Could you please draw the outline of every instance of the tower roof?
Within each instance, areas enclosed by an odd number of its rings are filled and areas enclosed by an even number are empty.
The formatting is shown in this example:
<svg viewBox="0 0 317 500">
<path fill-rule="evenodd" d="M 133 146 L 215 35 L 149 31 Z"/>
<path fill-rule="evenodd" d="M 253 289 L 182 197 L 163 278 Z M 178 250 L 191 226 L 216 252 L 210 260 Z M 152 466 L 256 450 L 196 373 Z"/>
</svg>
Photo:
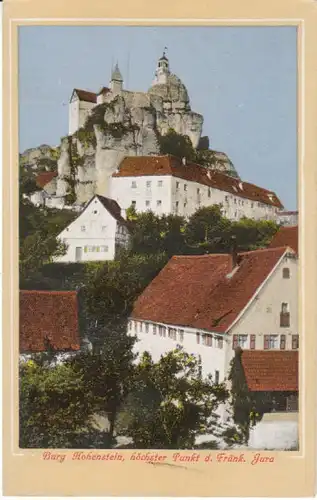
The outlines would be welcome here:
<svg viewBox="0 0 317 500">
<path fill-rule="evenodd" d="M 112 72 L 111 79 L 112 80 L 121 81 L 122 83 L 123 79 L 121 73 L 119 69 L 118 63 L 116 63 L 115 67 Z"/>
</svg>

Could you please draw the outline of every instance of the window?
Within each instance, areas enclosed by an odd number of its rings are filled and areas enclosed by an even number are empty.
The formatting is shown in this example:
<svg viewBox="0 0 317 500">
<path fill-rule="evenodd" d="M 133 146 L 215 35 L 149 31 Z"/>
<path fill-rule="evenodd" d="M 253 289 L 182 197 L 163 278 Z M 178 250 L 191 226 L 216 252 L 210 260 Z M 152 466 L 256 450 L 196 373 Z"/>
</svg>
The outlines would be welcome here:
<svg viewBox="0 0 317 500">
<path fill-rule="evenodd" d="M 184 338 L 184 330 L 181 330 L 180 328 L 179 333 L 179 341 L 182 342 L 183 342 Z"/>
<path fill-rule="evenodd" d="M 149 207 L 150 205 L 150 201 L 148 200 L 147 199 L 145 203 L 146 207 Z"/>
<path fill-rule="evenodd" d="M 176 189 L 178 192 L 179 188 L 179 182 L 176 182 Z"/>
<path fill-rule="evenodd" d="M 211 190 L 212 189 L 208 188 L 208 198 L 212 197 L 211 196 Z"/>
<path fill-rule="evenodd" d="M 138 323 L 139 322 L 135 321 L 135 331 L 137 334 L 138 330 Z"/>
<path fill-rule="evenodd" d="M 218 370 L 216 370 L 215 373 L 215 384 L 218 385 L 219 383 L 219 375 L 220 375 Z"/>
<path fill-rule="evenodd" d="M 149 324 L 147 323 L 145 323 L 145 333 L 149 333 Z"/>
<path fill-rule="evenodd" d="M 297 335 L 292 335 L 292 349 L 298 349 L 299 347 L 299 336 Z"/>
<path fill-rule="evenodd" d="M 108 252 L 108 246 L 101 246 L 100 248 L 101 252 Z"/>
<path fill-rule="evenodd" d="M 179 203 L 178 200 L 175 204 L 175 209 L 176 213 L 178 213 L 179 207 Z"/>
<path fill-rule="evenodd" d="M 280 337 L 280 348 L 281 350 L 285 350 L 286 344 L 286 337 L 283 333 Z"/>
<path fill-rule="evenodd" d="M 94 210 L 93 212 L 94 214 L 98 214 L 98 210 Z"/>
<path fill-rule="evenodd" d="M 162 201 L 161 200 L 157 200 L 157 205 L 159 208 L 162 204 Z"/>
<path fill-rule="evenodd" d="M 157 331 L 157 326 L 155 325 L 153 325 L 153 335 L 156 335 Z"/>
<path fill-rule="evenodd" d="M 178 339 L 177 338 L 176 333 L 176 329 L 174 328 L 168 328 L 168 337 L 174 340 Z"/>
<path fill-rule="evenodd" d="M 151 187 L 151 181 L 146 181 L 146 187 L 149 188 Z"/>
<path fill-rule="evenodd" d="M 256 343 L 256 336 L 253 334 L 251 334 L 250 337 L 250 349 L 255 349 Z"/>
<path fill-rule="evenodd" d="M 236 198 L 234 198 L 234 204 L 238 203 L 237 202 Z"/>
<path fill-rule="evenodd" d="M 136 181 L 132 181 L 131 186 L 132 188 L 136 188 L 137 186 L 137 185 Z"/>
<path fill-rule="evenodd" d="M 164 326 L 160 325 L 159 326 L 159 335 L 165 337 L 166 335 L 166 328 Z"/>
<path fill-rule="evenodd" d="M 290 269 L 288 268 L 283 268 L 283 278 L 285 279 L 289 279 L 290 277 Z"/>
<path fill-rule="evenodd" d="M 84 253 L 87 253 L 88 251 L 88 246 L 84 246 Z"/>
<path fill-rule="evenodd" d="M 197 344 L 200 344 L 200 336 L 199 332 L 196 332 L 196 340 Z"/>
<path fill-rule="evenodd" d="M 163 186 L 163 182 L 164 181 L 160 180 L 158 182 L 158 187 L 162 187 Z"/>
<path fill-rule="evenodd" d="M 81 230 L 83 233 L 86 229 L 86 226 L 82 225 L 84 226 L 81 226 Z"/>
<path fill-rule="evenodd" d="M 207 334 L 205 334 L 204 336 L 203 334 L 202 341 L 203 339 L 203 344 L 206 346 L 210 346 L 211 348 L 212 344 L 212 336 Z"/>
<path fill-rule="evenodd" d="M 221 337 L 217 337 L 217 347 L 221 349 L 223 348 L 223 338 Z"/>
<path fill-rule="evenodd" d="M 233 349 L 234 349 L 239 346 L 244 349 L 247 345 L 248 339 L 248 335 L 234 335 L 233 338 Z"/>
<path fill-rule="evenodd" d="M 131 201 L 131 205 L 134 209 L 136 205 L 136 201 L 134 200 Z"/>
<path fill-rule="evenodd" d="M 290 327 L 290 313 L 288 309 L 288 304 L 286 303 L 282 303 L 281 307 L 280 318 L 280 327 Z"/>
<path fill-rule="evenodd" d="M 105 232 L 107 228 L 107 226 L 102 226 L 102 232 Z"/>
<path fill-rule="evenodd" d="M 254 203 L 252 201 L 251 203 L 251 208 L 253 208 L 254 207 Z"/>
<path fill-rule="evenodd" d="M 200 188 L 197 188 L 197 195 L 201 194 L 200 193 Z"/>
<path fill-rule="evenodd" d="M 141 321 L 139 324 L 139 331 L 142 332 L 143 330 L 143 324 Z"/>
<path fill-rule="evenodd" d="M 264 349 L 277 349 L 278 347 L 278 335 L 264 335 Z"/>
<path fill-rule="evenodd" d="M 184 184 L 184 191 L 187 191 L 187 184 Z"/>
<path fill-rule="evenodd" d="M 184 202 L 184 208 L 188 207 L 187 206 L 187 202 Z"/>
</svg>

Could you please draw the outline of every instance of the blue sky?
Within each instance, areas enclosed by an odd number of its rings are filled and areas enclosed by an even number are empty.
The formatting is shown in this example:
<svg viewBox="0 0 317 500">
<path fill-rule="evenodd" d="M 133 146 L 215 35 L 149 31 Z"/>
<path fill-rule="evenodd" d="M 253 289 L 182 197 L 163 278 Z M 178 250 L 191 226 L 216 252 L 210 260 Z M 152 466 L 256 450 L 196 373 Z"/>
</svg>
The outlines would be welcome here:
<svg viewBox="0 0 317 500">
<path fill-rule="evenodd" d="M 112 63 L 118 61 L 127 89 L 146 91 L 152 83 L 157 60 L 166 45 L 172 72 L 181 78 L 188 90 L 193 110 L 204 115 L 203 135 L 209 135 L 211 148 L 227 153 L 243 179 L 275 191 L 287 209 L 297 209 L 297 126 L 296 103 L 297 81 L 296 27 L 134 27 L 24 26 L 19 29 L 19 108 L 20 122 L 19 131 L 20 151 L 43 144 L 58 145 L 60 138 L 68 132 L 68 101 L 74 87 L 95 91 L 109 84 Z"/>
</svg>

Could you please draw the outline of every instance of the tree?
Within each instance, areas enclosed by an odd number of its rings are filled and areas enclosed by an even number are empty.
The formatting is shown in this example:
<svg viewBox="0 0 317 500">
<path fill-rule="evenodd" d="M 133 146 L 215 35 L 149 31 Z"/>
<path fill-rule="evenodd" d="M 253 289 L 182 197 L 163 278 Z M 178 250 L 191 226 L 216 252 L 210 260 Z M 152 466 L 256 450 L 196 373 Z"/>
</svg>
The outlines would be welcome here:
<svg viewBox="0 0 317 500">
<path fill-rule="evenodd" d="M 230 238 L 230 230 L 231 224 L 229 220 L 222 216 L 221 206 L 217 205 L 212 205 L 212 206 L 199 209 L 190 217 L 185 230 L 185 238 L 186 244 L 190 247 L 201 250 L 197 253 L 210 253 L 228 249 Z"/>
<path fill-rule="evenodd" d="M 169 257 L 173 255 L 183 253 L 184 249 L 184 231 L 186 222 L 183 217 L 176 215 L 166 215 L 158 216 L 148 210 L 147 212 L 135 214 L 132 229 L 131 245 L 130 246 L 132 254 L 145 254 L 166 253 Z"/>
<path fill-rule="evenodd" d="M 232 222 L 231 227 L 232 234 L 236 237 L 237 245 L 241 251 L 252 250 L 265 247 L 269 244 L 273 236 L 277 231 L 279 227 L 276 223 L 272 221 L 249 219 L 245 217 L 236 222 Z"/>
<path fill-rule="evenodd" d="M 243 441 L 247 445 L 249 438 L 249 431 L 251 423 L 250 416 L 253 409 L 253 402 L 247 383 L 242 362 L 242 350 L 239 346 L 235 351 L 235 355 L 230 364 L 230 370 L 228 379 L 231 383 L 231 401 L 233 413 L 233 420 L 242 434 Z"/>
<path fill-rule="evenodd" d="M 174 129 L 170 128 L 166 134 L 159 137 L 160 152 L 164 155 L 172 155 L 177 157 L 181 159 L 185 157 L 188 161 L 195 161 L 196 156 L 196 152 L 189 137 L 177 133 Z"/>
<path fill-rule="evenodd" d="M 214 423 L 212 416 L 219 404 L 225 401 L 228 395 L 223 385 L 214 385 L 210 377 L 202 379 L 200 365 L 195 357 L 184 352 L 182 348 L 178 348 L 162 356 L 158 362 L 154 363 L 148 352 L 143 354 L 140 361 L 135 370 L 134 387 L 127 398 L 118 419 L 117 426 L 118 433 L 133 438 L 134 448 L 153 448 L 182 449 L 195 447 L 195 440 L 198 435 L 210 432 Z"/>
<path fill-rule="evenodd" d="M 92 407 L 89 395 L 85 393 L 83 383 L 83 375 L 73 371 L 68 364 L 57 364 L 53 366 L 38 359 L 32 360 L 21 364 L 19 376 L 20 392 L 19 417 L 20 423 L 20 448 L 69 448 L 79 446 L 83 435 L 91 430 Z"/>
</svg>

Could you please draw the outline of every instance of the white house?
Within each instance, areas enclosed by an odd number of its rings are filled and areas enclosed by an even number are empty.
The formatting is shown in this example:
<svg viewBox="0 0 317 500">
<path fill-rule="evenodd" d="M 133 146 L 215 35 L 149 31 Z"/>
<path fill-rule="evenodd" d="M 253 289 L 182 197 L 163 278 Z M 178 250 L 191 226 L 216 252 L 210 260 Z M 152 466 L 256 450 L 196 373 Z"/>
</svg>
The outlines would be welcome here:
<svg viewBox="0 0 317 500">
<path fill-rule="evenodd" d="M 76 219 L 72 222 L 59 234 L 58 238 L 67 245 L 67 251 L 65 255 L 55 258 L 55 262 L 77 262 L 109 260 L 115 259 L 118 251 L 122 248 L 126 248 L 129 243 L 129 225 L 125 217 L 125 213 L 114 200 L 97 195 L 95 195 L 86 205 L 83 210 Z"/>
<path fill-rule="evenodd" d="M 36 191 L 30 195 L 30 200 L 34 205 L 38 206 L 47 205 L 49 206 L 49 202 L 52 196 L 54 196 L 56 192 L 57 180 L 57 171 L 49 171 L 47 172 L 43 172 L 37 175 L 36 179 L 36 183 L 37 187 L 41 189 L 41 190 Z"/>
<path fill-rule="evenodd" d="M 164 353 L 175 348 L 178 343 L 188 352 L 200 356 L 203 374 L 211 374 L 216 381 L 224 381 L 236 346 L 251 350 L 297 350 L 299 342 L 298 330 L 297 271 L 297 258 L 295 252 L 288 247 L 282 247 L 235 254 L 218 254 L 198 256 L 174 256 L 138 298 L 134 306 L 129 322 L 128 333 L 137 336 L 139 340 L 134 347 L 138 353 L 149 351 L 156 361 Z"/>
<path fill-rule="evenodd" d="M 188 164 L 175 157 L 167 155 L 165 156 L 150 156 L 126 157 L 121 163 L 117 172 L 112 175 L 111 182 L 111 196 L 125 209 L 132 205 L 139 212 L 150 210 L 158 215 L 167 214 L 177 214 L 187 217 L 193 214 L 197 209 L 215 204 L 222 204 L 224 216 L 232 220 L 238 220 L 243 217 L 258 219 L 275 220 L 276 212 L 281 209 L 282 205 L 275 193 L 217 171 L 212 171 L 193 163 Z"/>
<path fill-rule="evenodd" d="M 277 223 L 278 223 L 284 226 L 297 226 L 298 224 L 298 211 L 280 211 L 282 212 L 277 212 Z"/>
</svg>

